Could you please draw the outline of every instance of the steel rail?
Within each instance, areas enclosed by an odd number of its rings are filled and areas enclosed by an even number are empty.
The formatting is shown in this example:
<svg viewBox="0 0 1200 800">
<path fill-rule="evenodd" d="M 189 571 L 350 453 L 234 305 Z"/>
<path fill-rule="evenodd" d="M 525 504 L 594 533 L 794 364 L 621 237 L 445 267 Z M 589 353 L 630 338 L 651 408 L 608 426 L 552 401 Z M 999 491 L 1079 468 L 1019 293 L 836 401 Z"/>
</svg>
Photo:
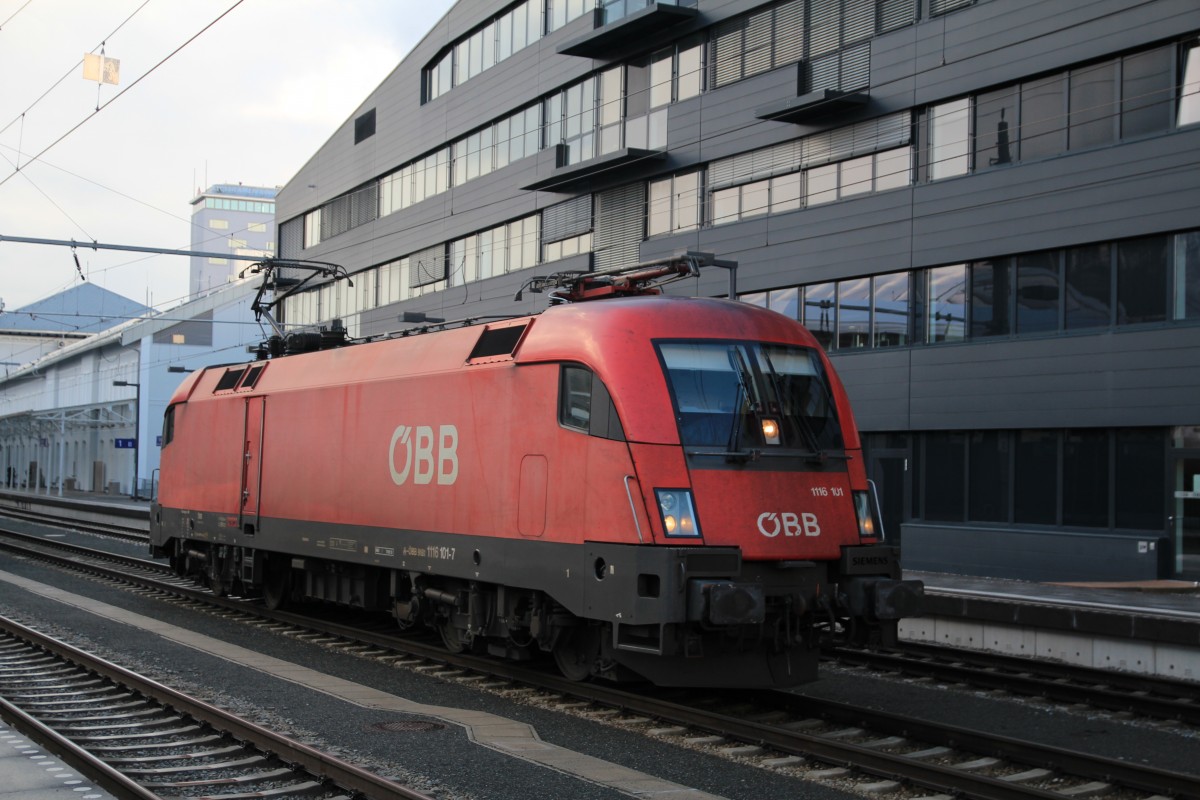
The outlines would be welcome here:
<svg viewBox="0 0 1200 800">
<path fill-rule="evenodd" d="M 1200 775 L 1188 775 L 1092 755 L 1082 752 L 914 718 L 785 692 L 770 691 L 750 694 L 758 696 L 759 702 L 798 713 L 821 716 L 839 723 L 861 725 L 884 734 L 911 737 L 924 742 L 954 748 L 1072 775 L 1114 782 L 1124 787 L 1167 797 L 1200 797 Z"/>
<path fill-rule="evenodd" d="M 271 753 L 288 764 L 296 765 L 341 787 L 378 800 L 434 800 L 429 796 L 395 783 L 312 747 L 285 737 L 256 724 L 86 652 L 13 621 L 0 618 L 0 629 L 17 638 L 133 691 L 177 712 L 205 723 L 261 750 Z"/>
<path fill-rule="evenodd" d="M 1116 711 L 1125 711 L 1152 718 L 1171 719 L 1200 726 L 1200 705 L 1185 699 L 1196 696 L 1200 687 L 1139 676 L 1140 686 L 1132 687 L 1124 675 L 1093 670 L 1080 673 L 1081 668 L 1054 669 L 1045 664 L 1016 658 L 941 649 L 934 655 L 926 649 L 910 652 L 905 648 L 898 651 L 871 651 L 843 647 L 830 651 L 837 662 L 996 690 Z M 1141 692 L 1179 692 L 1177 696 L 1142 694 Z M 1122 684 L 1121 688 L 1113 688 L 1113 684 Z"/>
<path fill-rule="evenodd" d="M 40 745 L 77 771 L 121 800 L 162 800 L 161 796 L 146 789 L 86 750 L 79 746 L 5 699 L 0 697 L 0 717 L 14 729 Z"/>
</svg>

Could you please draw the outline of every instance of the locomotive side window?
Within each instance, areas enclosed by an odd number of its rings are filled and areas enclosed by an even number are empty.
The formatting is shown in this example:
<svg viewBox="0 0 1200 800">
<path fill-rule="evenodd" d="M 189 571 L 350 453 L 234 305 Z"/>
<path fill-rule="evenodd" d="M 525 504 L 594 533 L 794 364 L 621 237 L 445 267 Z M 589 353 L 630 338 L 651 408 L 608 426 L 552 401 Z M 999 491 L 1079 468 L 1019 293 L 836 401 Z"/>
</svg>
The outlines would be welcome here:
<svg viewBox="0 0 1200 800">
<path fill-rule="evenodd" d="M 798 347 L 748 342 L 704 342 L 661 342 L 659 350 L 672 392 L 681 441 L 684 445 L 721 448 L 735 453 L 747 448 L 776 447 L 816 452 L 842 449 L 845 445 L 822 365 L 814 351 Z"/>
<path fill-rule="evenodd" d="M 559 422 L 564 426 L 602 438 L 624 441 L 623 430 L 610 395 L 603 382 L 596 378 L 590 369 L 578 366 L 565 366 L 561 369 L 559 408 Z"/>
<path fill-rule="evenodd" d="M 169 406 L 164 415 L 162 442 L 162 446 L 165 447 L 170 444 L 173 439 L 174 431 L 174 424 L 175 406 Z"/>
</svg>

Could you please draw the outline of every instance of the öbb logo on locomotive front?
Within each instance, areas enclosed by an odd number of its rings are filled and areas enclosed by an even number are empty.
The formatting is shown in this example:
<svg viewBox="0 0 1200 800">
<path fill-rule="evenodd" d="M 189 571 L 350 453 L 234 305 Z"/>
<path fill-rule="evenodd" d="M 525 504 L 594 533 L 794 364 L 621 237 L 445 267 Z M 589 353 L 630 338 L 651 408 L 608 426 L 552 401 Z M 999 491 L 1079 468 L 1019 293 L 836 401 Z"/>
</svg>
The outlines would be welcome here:
<svg viewBox="0 0 1200 800">
<path fill-rule="evenodd" d="M 820 536 L 821 531 L 816 514 L 805 512 L 798 515 L 793 512 L 784 512 L 780 514 L 773 512 L 764 512 L 757 518 L 757 527 L 761 534 L 769 538 L 776 538 L 781 532 L 787 537 L 796 537 L 800 536 L 815 537 Z"/>
</svg>

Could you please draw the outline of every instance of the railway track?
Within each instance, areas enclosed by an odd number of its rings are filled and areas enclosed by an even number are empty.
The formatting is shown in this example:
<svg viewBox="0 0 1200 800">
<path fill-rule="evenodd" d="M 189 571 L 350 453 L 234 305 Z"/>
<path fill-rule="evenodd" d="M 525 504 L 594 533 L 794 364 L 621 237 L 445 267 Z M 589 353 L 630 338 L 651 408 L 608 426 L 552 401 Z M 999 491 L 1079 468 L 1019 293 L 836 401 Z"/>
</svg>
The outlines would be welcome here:
<svg viewBox="0 0 1200 800">
<path fill-rule="evenodd" d="M 428 796 L 397 785 L 347 763 L 63 643 L 0 616 L 0 712 L 9 723 L 120 798 L 166 798 L 303 797 L 318 800 L 350 800 L 354 798 L 429 800 Z"/>
<path fill-rule="evenodd" d="M 895 650 L 875 651 L 844 647 L 831 650 L 831 660 L 842 665 L 1002 692 L 1129 714 L 1150 719 L 1171 720 L 1200 727 L 1200 687 L 1191 683 L 1128 673 L 1105 671 L 994 654 L 967 652 L 938 647 L 909 644 Z"/>
<path fill-rule="evenodd" d="M 266 609 L 259 605 L 221 597 L 170 576 L 141 573 L 147 562 L 136 560 L 138 575 L 98 557 L 85 563 L 81 555 L 54 556 L 44 541 L 28 554 L 108 577 L 192 604 L 200 604 L 284 635 L 322 639 L 328 646 L 436 674 L 447 680 L 461 679 L 502 689 L 515 683 L 564 709 L 584 709 L 593 716 L 655 736 L 677 737 L 687 745 L 713 747 L 732 757 L 755 758 L 767 766 L 800 771 L 812 778 L 839 779 L 871 792 L 904 788 L 915 796 L 941 794 L 971 798 L 1061 798 L 1107 793 L 1129 799 L 1159 797 L 1200 798 L 1200 775 L 1179 773 L 1020 740 L 825 701 L 786 692 L 690 693 L 638 692 L 600 684 L 580 684 L 518 664 L 449 653 L 436 646 L 404 638 L 391 631 L 368 630 Z"/>
<path fill-rule="evenodd" d="M 0 516 L 15 520 L 110 537 L 125 541 L 146 544 L 149 538 L 144 523 L 129 524 L 115 521 L 85 520 L 67 513 L 61 514 L 53 514 L 43 511 L 39 511 L 10 504 L 0 505 Z"/>
</svg>

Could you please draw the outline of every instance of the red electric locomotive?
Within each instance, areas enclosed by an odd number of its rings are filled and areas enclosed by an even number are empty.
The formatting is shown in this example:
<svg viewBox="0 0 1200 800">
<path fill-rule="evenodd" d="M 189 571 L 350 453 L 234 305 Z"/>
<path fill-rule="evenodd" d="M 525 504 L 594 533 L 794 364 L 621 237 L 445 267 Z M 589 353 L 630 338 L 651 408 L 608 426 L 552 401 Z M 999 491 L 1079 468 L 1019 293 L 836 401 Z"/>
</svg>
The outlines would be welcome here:
<svg viewBox="0 0 1200 800">
<path fill-rule="evenodd" d="M 537 315 L 323 349 L 196 372 L 177 390 L 165 414 L 159 502 L 152 511 L 151 548 L 179 571 L 206 579 L 217 592 L 261 593 L 270 607 L 305 597 L 391 611 L 402 626 L 435 626 L 451 650 L 473 649 L 519 659 L 549 651 L 569 678 L 641 676 L 661 685 L 784 686 L 814 679 L 820 638 L 835 632 L 863 640 L 894 638 L 896 619 L 919 610 L 921 584 L 900 580 L 896 549 L 882 543 L 857 431 L 843 389 L 818 343 L 801 325 L 774 312 L 727 300 L 634 296 L 556 305 Z M 559 300 L 658 293 L 653 281 L 696 269 L 687 261 L 557 280 Z"/>
</svg>

